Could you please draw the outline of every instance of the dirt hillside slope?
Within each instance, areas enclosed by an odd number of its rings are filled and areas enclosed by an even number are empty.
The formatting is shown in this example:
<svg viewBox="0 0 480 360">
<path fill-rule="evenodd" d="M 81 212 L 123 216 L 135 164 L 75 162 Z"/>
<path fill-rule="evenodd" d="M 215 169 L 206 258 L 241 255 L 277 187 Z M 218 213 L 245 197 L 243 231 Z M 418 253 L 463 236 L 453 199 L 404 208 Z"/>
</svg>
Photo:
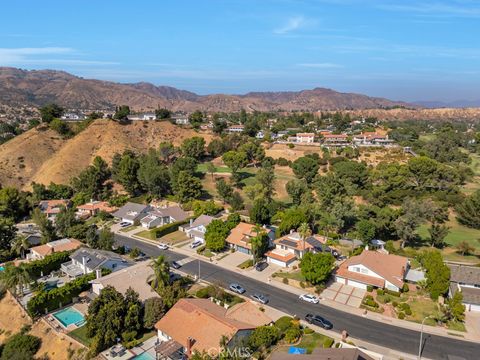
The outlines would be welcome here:
<svg viewBox="0 0 480 360">
<path fill-rule="evenodd" d="M 98 155 L 110 162 L 115 152 L 123 152 L 126 148 L 143 153 L 151 147 L 157 147 L 163 141 L 171 141 L 177 146 L 186 138 L 198 135 L 194 130 L 183 129 L 168 122 L 137 122 L 123 126 L 111 120 L 97 120 L 85 130 L 71 139 L 63 140 L 55 133 L 49 130 L 43 131 L 31 130 L 4 144 L 0 148 L 0 181 L 2 185 L 12 185 L 28 189 L 32 181 L 47 184 L 51 182 L 60 183 L 69 183 L 70 179 L 75 176 L 92 162 L 93 158 Z M 208 143 L 210 135 L 202 135 Z M 20 169 L 21 162 L 25 167 Z"/>
</svg>

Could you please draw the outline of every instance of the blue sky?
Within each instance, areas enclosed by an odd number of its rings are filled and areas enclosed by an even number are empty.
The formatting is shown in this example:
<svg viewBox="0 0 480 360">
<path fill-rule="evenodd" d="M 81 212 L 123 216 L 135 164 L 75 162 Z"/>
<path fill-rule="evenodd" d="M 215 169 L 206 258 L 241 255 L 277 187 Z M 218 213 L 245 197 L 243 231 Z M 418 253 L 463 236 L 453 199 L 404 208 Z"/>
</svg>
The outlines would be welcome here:
<svg viewBox="0 0 480 360">
<path fill-rule="evenodd" d="M 111 0 L 27 1 L 17 0 L 2 3 L 2 20 L 0 24 L 0 65 L 32 69 L 61 69 L 84 77 L 126 82 L 148 81 L 160 85 L 169 85 L 203 94 L 214 93 L 242 93 L 250 91 L 297 90 L 318 87 L 327 87 L 346 92 L 355 92 L 401 100 L 480 100 L 480 1 L 470 0 L 429 1 L 393 0 L 147 0 Z"/>
</svg>

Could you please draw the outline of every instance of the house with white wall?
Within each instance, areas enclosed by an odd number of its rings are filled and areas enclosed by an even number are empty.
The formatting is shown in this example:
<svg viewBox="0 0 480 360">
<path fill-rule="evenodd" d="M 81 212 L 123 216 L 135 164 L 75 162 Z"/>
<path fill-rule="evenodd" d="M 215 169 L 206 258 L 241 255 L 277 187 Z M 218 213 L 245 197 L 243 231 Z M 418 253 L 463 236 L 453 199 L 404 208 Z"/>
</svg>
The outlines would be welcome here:
<svg viewBox="0 0 480 360">
<path fill-rule="evenodd" d="M 201 215 L 196 219 L 190 221 L 190 224 L 179 228 L 181 230 L 186 233 L 188 237 L 193 239 L 193 241 L 199 241 L 204 242 L 205 235 L 206 231 L 206 227 L 216 218 L 206 215 Z"/>
<path fill-rule="evenodd" d="M 147 229 L 150 229 L 159 226 L 161 226 L 175 222 L 180 222 L 185 220 L 188 218 L 188 214 L 178 206 L 171 207 L 159 208 L 149 211 L 146 216 L 141 219 L 140 222 L 141 226 Z"/>
<path fill-rule="evenodd" d="M 459 265 L 449 265 L 450 271 L 451 273 L 449 295 L 451 297 L 457 292 L 461 292 L 463 297 L 463 303 L 465 306 L 467 311 L 473 311 L 480 312 L 480 268 L 471 266 Z"/>
</svg>

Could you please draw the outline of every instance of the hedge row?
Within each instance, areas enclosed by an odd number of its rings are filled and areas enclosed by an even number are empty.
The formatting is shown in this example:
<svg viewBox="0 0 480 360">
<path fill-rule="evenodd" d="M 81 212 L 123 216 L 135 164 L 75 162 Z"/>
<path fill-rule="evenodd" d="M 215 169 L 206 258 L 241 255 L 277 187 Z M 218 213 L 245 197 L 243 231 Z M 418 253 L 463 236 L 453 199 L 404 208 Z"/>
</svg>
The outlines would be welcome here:
<svg viewBox="0 0 480 360">
<path fill-rule="evenodd" d="M 62 263 L 68 262 L 71 259 L 69 258 L 70 252 L 59 252 L 48 255 L 43 259 L 30 262 L 23 265 L 30 275 L 34 278 L 39 278 L 43 274 L 44 276 L 49 274 L 53 271 L 60 269 Z"/>
<path fill-rule="evenodd" d="M 152 234 L 152 238 L 156 239 L 164 236 L 178 230 L 179 226 L 189 223 L 190 219 L 190 218 L 187 219 L 183 221 L 182 221 L 170 223 L 162 226 L 161 227 L 150 230 L 151 234 Z"/>
</svg>

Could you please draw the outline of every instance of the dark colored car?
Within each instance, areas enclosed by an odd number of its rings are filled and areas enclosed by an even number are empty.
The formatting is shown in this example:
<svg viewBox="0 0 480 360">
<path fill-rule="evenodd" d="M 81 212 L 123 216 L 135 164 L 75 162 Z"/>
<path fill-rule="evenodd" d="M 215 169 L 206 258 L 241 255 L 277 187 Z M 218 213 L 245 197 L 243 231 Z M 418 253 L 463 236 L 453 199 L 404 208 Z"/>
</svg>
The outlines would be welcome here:
<svg viewBox="0 0 480 360">
<path fill-rule="evenodd" d="M 181 265 L 175 261 L 172 261 L 171 264 L 172 268 L 177 269 L 181 268 Z"/>
<path fill-rule="evenodd" d="M 322 317 L 318 315 L 310 314 L 305 315 L 305 320 L 310 324 L 312 324 L 323 328 L 329 330 L 333 328 L 333 324 L 329 321 Z"/>
<path fill-rule="evenodd" d="M 262 304 L 266 304 L 270 301 L 269 300 L 266 295 L 256 293 L 252 295 L 251 294 L 251 298 L 256 301 Z"/>
<path fill-rule="evenodd" d="M 266 262 L 260 262 L 255 265 L 255 270 L 260 272 L 267 268 L 268 267 L 268 263 Z"/>
</svg>

